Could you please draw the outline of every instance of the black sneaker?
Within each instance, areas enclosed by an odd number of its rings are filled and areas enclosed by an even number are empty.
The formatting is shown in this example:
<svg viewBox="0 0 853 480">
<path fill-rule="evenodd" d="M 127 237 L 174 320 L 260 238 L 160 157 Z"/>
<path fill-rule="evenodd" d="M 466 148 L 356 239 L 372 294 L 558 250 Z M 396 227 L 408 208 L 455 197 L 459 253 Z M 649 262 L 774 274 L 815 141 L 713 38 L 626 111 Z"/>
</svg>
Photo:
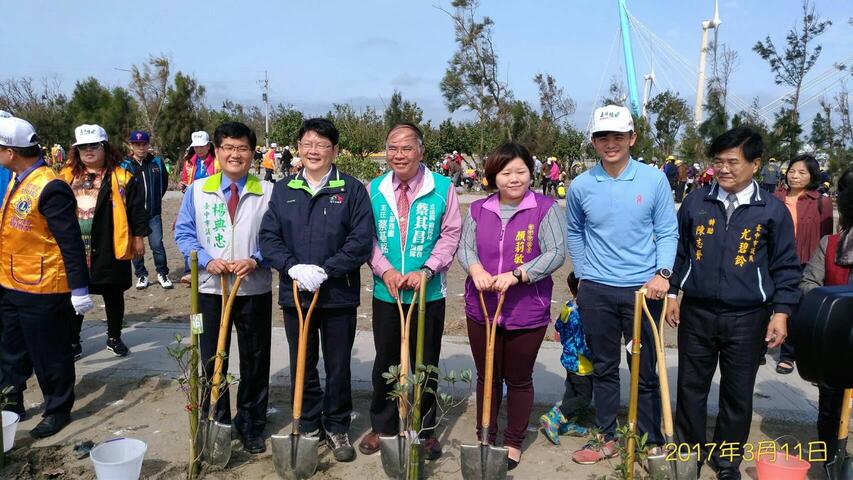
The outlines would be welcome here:
<svg viewBox="0 0 853 480">
<path fill-rule="evenodd" d="M 339 462 L 349 462 L 355 460 L 355 450 L 350 443 L 347 433 L 337 433 L 327 432 L 327 437 L 326 441 L 330 450 L 332 450 L 334 458 Z"/>
<path fill-rule="evenodd" d="M 124 344 L 121 338 L 108 338 L 107 343 L 106 349 L 111 352 L 116 356 L 120 357 L 128 355 L 129 351 L 128 347 Z"/>
<path fill-rule="evenodd" d="M 82 345 L 79 343 L 73 343 L 72 346 L 73 358 L 75 361 L 80 359 L 82 356 Z"/>
</svg>

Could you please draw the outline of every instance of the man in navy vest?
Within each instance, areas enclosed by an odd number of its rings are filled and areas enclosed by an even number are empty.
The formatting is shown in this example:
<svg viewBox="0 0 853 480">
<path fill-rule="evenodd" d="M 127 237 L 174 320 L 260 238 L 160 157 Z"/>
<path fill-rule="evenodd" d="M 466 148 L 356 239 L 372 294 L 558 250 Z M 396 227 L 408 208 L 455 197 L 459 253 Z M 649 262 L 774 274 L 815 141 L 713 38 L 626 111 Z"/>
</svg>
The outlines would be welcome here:
<svg viewBox="0 0 853 480">
<path fill-rule="evenodd" d="M 159 284 L 165 289 L 172 289 L 173 285 L 169 276 L 169 271 L 165 247 L 163 243 L 162 214 L 162 200 L 168 188 L 169 174 L 161 158 L 152 154 L 150 150 L 150 138 L 148 133 L 144 131 L 131 131 L 128 141 L 131 146 L 131 154 L 124 159 L 121 166 L 138 178 L 138 182 L 144 187 L 145 209 L 149 216 L 149 225 L 151 232 L 148 238 L 154 260 Z M 143 258 L 131 260 L 137 278 L 136 289 L 146 289 L 149 285 L 148 271 Z"/>
<path fill-rule="evenodd" d="M 386 140 L 387 161 L 390 171 L 372 181 L 369 186 L 375 225 L 374 249 L 369 263 L 374 275 L 373 304 L 373 332 L 376 354 L 372 373 L 373 397 L 370 410 L 371 430 L 359 443 L 359 450 L 367 456 L 379 450 L 379 435 L 394 435 L 400 432 L 396 401 L 387 397 L 392 388 L 382 376 L 393 365 L 400 364 L 400 342 L 401 330 L 396 299 L 400 300 L 406 312 L 420 286 L 420 272 L 424 271 L 428 280 L 426 296 L 426 321 L 423 364 L 438 366 L 445 316 L 446 272 L 452 263 L 461 235 L 461 219 L 456 192 L 448 178 L 428 170 L 422 163 L 424 153 L 423 134 L 415 124 L 402 123 L 391 127 Z M 434 435 L 436 412 L 434 395 L 424 395 L 422 407 L 426 458 L 433 461 L 441 456 L 441 447 Z M 415 368 L 414 360 L 416 321 L 410 325 L 411 371 Z M 436 389 L 437 378 L 433 375 L 427 383 Z"/>
</svg>

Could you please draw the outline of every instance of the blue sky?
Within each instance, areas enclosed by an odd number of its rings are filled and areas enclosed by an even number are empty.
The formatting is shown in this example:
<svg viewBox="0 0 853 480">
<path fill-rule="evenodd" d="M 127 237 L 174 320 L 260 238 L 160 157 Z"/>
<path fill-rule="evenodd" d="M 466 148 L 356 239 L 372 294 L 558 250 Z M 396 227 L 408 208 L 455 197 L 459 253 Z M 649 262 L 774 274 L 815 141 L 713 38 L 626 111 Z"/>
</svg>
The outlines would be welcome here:
<svg viewBox="0 0 853 480">
<path fill-rule="evenodd" d="M 309 113 L 325 113 L 334 102 L 381 108 L 395 88 L 424 108 L 426 118 L 438 121 L 448 116 L 438 86 L 455 47 L 451 22 L 435 5 L 449 8 L 449 0 L 222 1 L 155 0 L 130 2 L 110 0 L 33 0 L 17 1 L 4 20 L 4 60 L 0 77 L 56 77 L 70 93 L 75 81 L 92 75 L 108 85 L 127 85 L 130 74 L 121 70 L 146 59 L 149 54 L 166 53 L 176 69 L 195 75 L 207 88 L 207 103 L 216 106 L 227 98 L 244 103 L 259 104 L 263 70 L 269 70 L 272 103 L 291 104 Z M 579 105 L 572 121 L 583 129 L 591 110 L 613 75 L 625 78 L 621 49 L 609 55 L 618 27 L 617 0 L 548 0 L 538 1 L 482 0 L 480 13 L 495 19 L 494 37 L 501 70 L 517 98 L 539 104 L 532 76 L 539 72 L 552 74 Z M 785 32 L 800 19 L 800 0 L 721 0 L 719 41 L 738 51 L 741 65 L 732 77 L 731 92 L 748 103 L 758 95 L 761 105 L 783 94 L 788 89 L 776 86 L 767 66 L 750 48 L 769 33 L 778 45 L 783 45 Z M 696 68 L 701 32 L 700 22 L 713 16 L 712 0 L 627 0 L 632 14 Z M 817 12 L 835 23 L 819 40 L 825 48 L 812 76 L 828 68 L 835 62 L 853 56 L 853 27 L 848 22 L 853 12 L 849 1 L 817 0 Z M 676 88 L 692 107 L 696 78 L 667 68 L 663 48 L 652 48 L 659 89 Z M 635 33 L 637 75 L 640 80 L 650 67 L 644 52 L 648 43 Z M 809 123 L 818 105 L 816 101 L 803 108 Z"/>
</svg>

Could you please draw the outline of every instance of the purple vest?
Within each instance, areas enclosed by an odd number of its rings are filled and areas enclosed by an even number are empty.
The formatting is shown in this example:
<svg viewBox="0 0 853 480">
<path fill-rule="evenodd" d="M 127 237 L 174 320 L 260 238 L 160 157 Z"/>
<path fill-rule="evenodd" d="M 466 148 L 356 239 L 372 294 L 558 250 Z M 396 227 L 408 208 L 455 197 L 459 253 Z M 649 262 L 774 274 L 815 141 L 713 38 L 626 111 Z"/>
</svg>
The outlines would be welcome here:
<svg viewBox="0 0 853 480">
<path fill-rule="evenodd" d="M 504 228 L 500 216 L 500 206 L 497 193 L 471 204 L 470 210 L 477 227 L 476 234 L 476 243 L 478 256 L 484 269 L 492 275 L 508 272 L 540 255 L 538 232 L 541 221 L 554 203 L 552 199 L 529 190 L 522 200 L 517 209 Z M 550 308 L 553 282 L 550 276 L 532 284 L 519 284 L 508 289 L 498 325 L 508 330 L 536 328 L 548 324 L 550 320 Z M 469 275 L 465 283 L 466 315 L 478 323 L 485 324 L 478 293 Z M 484 299 L 490 315 L 495 313 L 498 295 L 494 292 L 484 292 Z"/>
</svg>

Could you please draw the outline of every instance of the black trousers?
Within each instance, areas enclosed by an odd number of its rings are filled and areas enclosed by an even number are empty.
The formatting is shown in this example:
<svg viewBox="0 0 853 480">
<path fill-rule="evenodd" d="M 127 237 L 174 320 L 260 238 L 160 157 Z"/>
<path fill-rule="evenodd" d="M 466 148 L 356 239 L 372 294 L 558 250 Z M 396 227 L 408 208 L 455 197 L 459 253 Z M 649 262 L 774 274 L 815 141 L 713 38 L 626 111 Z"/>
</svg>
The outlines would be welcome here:
<svg viewBox="0 0 853 480">
<path fill-rule="evenodd" d="M 580 283 L 578 298 L 581 317 L 593 359 L 593 401 L 596 412 L 596 427 L 608 437 L 614 437 L 616 428 L 616 418 L 620 403 L 620 391 L 619 368 L 621 356 L 625 351 L 620 340 L 624 339 L 626 344 L 632 339 L 633 329 L 634 293 L 639 287 L 613 287 L 586 280 Z M 661 409 L 659 385 L 656 367 L 656 357 L 650 324 L 645 319 L 642 323 L 641 338 L 642 344 L 650 347 L 642 349 L 640 364 L 638 419 L 639 434 L 648 433 L 648 443 L 662 446 L 664 440 L 661 430 Z M 649 309 L 657 320 L 662 306 L 662 301 L 648 301 Z M 629 365 L 631 355 L 626 353 Z"/>
<path fill-rule="evenodd" d="M 767 307 L 737 309 L 727 308 L 685 297 L 681 304 L 678 340 L 677 408 L 675 422 L 676 441 L 701 445 L 704 453 L 700 458 L 707 458 L 706 435 L 707 401 L 714 374 L 719 363 L 721 376 L 720 380 L 719 409 L 712 442 L 716 444 L 710 460 L 720 469 L 737 468 L 741 462 L 744 444 L 748 439 L 752 417 L 752 402 L 756 377 L 770 315 Z M 739 448 L 733 460 L 719 455 L 723 442 L 733 443 Z"/>
<path fill-rule="evenodd" d="M 589 407 L 593 393 L 593 380 L 591 375 L 581 375 L 571 372 L 567 372 L 565 383 L 564 395 L 559 409 L 565 418 L 570 420 L 580 414 L 583 409 Z"/>
<path fill-rule="evenodd" d="M 838 444 L 838 434 L 841 409 L 843 401 L 844 389 L 819 385 L 819 398 L 818 403 L 819 407 L 817 423 L 818 440 L 826 443 L 827 451 L 827 461 L 831 460 L 835 457 Z"/>
<path fill-rule="evenodd" d="M 271 169 L 265 168 L 265 173 L 264 180 L 266 181 L 273 182 L 274 176 L 274 169 Z"/>
<path fill-rule="evenodd" d="M 310 432 L 321 428 L 330 433 L 347 433 L 351 422 L 352 403 L 350 362 L 356 327 L 356 307 L 348 308 L 315 308 L 309 329 L 304 391 L 300 427 L 303 432 Z M 295 307 L 282 307 L 284 322 L 289 349 L 292 399 L 296 370 L 298 337 L 299 331 L 297 311 Z M 320 347 L 322 348 L 325 376 L 325 394 L 321 385 L 317 368 Z M 303 302 L 303 313 L 307 315 L 308 302 Z"/>
<path fill-rule="evenodd" d="M 101 286 L 99 289 L 104 300 L 107 320 L 107 334 L 108 338 L 120 338 L 125 309 L 124 292 L 121 288 L 110 288 Z M 72 344 L 80 344 L 80 335 L 84 316 L 75 314 L 72 332 Z"/>
<path fill-rule="evenodd" d="M 233 420 L 234 427 L 242 435 L 260 436 L 265 428 L 269 394 L 269 385 L 271 333 L 272 297 L 271 291 L 263 294 L 236 297 L 231 314 L 232 325 L 236 329 L 238 342 L 240 378 L 237 387 L 237 413 Z M 203 334 L 199 336 L 200 360 L 204 365 L 205 378 L 212 378 L 218 338 L 222 305 L 221 295 L 201 293 L 199 297 L 199 305 L 203 318 Z M 230 395 L 227 390 L 222 392 L 215 407 L 214 418 L 219 422 L 228 424 L 232 423 L 230 409 Z M 206 419 L 209 406 L 209 397 L 202 400 L 202 413 Z M 228 373 L 229 360 L 226 356 L 222 374 Z M 229 329 L 226 347 L 226 355 L 231 343 L 231 329 Z"/>
<path fill-rule="evenodd" d="M 401 332 L 399 312 L 395 303 L 389 303 L 374 298 L 372 303 L 373 311 L 372 327 L 376 354 L 372 372 L 373 395 L 370 408 L 370 418 L 373 431 L 389 435 L 399 433 L 399 418 L 397 402 L 388 398 L 388 394 L 394 388 L 382 376 L 391 366 L 400 364 L 400 344 Z M 441 348 L 441 341 L 445 320 L 446 299 L 441 299 L 426 303 L 426 313 L 424 337 L 423 364 L 438 366 Z M 421 412 L 425 412 L 422 417 L 423 437 L 433 436 L 437 413 L 435 395 L 425 393 L 422 397 Z M 414 373 L 417 333 L 417 312 L 413 312 L 410 328 L 410 373 Z M 428 378 L 426 386 L 435 390 L 438 383 L 438 376 L 434 374 Z M 408 312 L 409 304 L 403 304 L 404 314 Z"/>
<path fill-rule="evenodd" d="M 15 402 L 14 410 L 23 410 L 23 393 L 28 379 L 34 372 L 44 397 L 45 406 L 44 417 L 56 414 L 70 414 L 74 401 L 75 370 L 71 342 L 71 320 L 74 313 L 69 294 L 31 294 L 5 290 L 0 303 L 0 317 L 2 321 L 2 333 L 0 337 L 0 361 L 3 373 L 3 387 L 12 386 L 14 390 L 11 400 Z"/>
</svg>

